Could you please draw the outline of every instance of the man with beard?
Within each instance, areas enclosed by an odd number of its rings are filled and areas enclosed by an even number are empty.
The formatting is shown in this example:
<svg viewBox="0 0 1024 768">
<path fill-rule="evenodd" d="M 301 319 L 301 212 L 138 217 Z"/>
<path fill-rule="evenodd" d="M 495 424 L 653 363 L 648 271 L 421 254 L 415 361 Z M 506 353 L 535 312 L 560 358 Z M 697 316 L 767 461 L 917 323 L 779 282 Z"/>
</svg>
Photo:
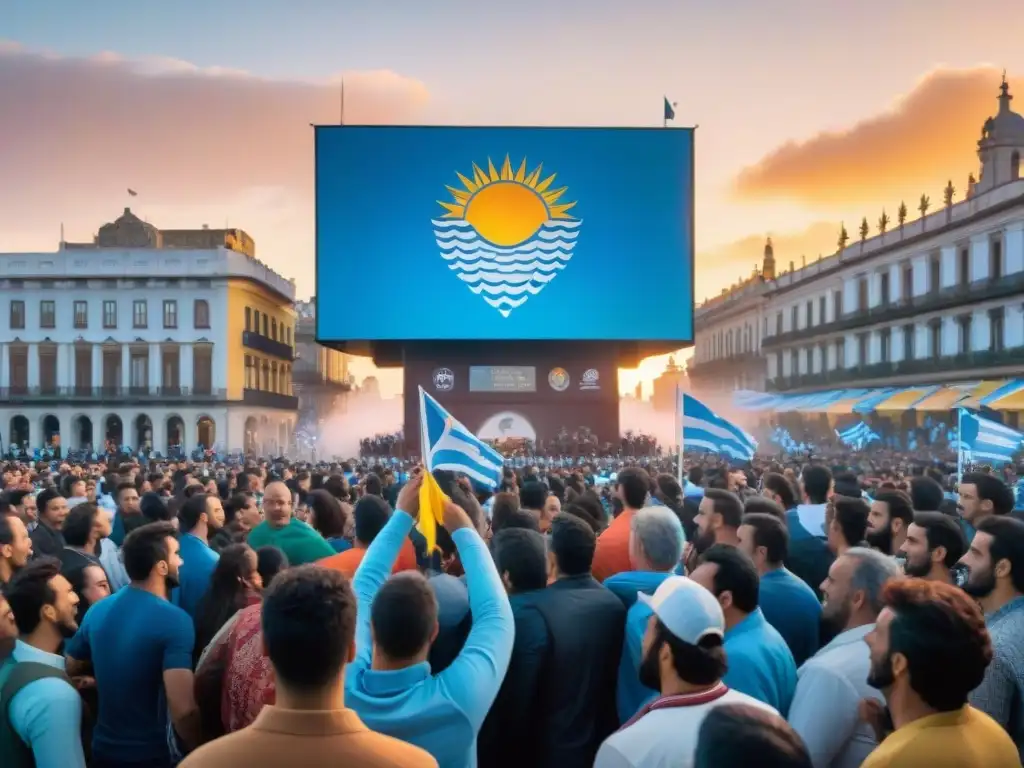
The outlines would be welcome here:
<svg viewBox="0 0 1024 768">
<path fill-rule="evenodd" d="M 882 588 L 891 579 L 902 577 L 899 566 L 893 559 L 867 547 L 854 547 L 845 551 L 832 565 L 828 577 L 821 586 L 824 602 L 821 618 L 827 635 L 834 638 L 799 668 L 797 685 L 789 714 L 789 722 L 804 740 L 816 768 L 857 768 L 878 744 L 872 729 L 857 718 L 860 699 L 873 697 L 882 702 L 881 694 L 867 685 L 867 677 L 870 666 L 869 652 L 862 639 L 872 630 L 881 607 Z"/>
<path fill-rule="evenodd" d="M 984 613 L 993 648 L 993 659 L 985 674 L 984 680 L 971 694 L 971 704 L 991 716 L 1007 730 L 1020 752 L 1024 746 L 1024 630 L 1024 522 L 1008 517 L 988 516 L 980 522 L 970 548 L 960 562 L 970 570 L 964 590 L 977 599 Z"/>
<path fill-rule="evenodd" d="M 909 526 L 913 521 L 914 513 L 910 497 L 906 492 L 895 490 L 884 490 L 877 493 L 871 504 L 868 521 L 867 541 L 869 545 L 887 555 L 894 556 L 902 547 Z"/>
<path fill-rule="evenodd" d="M 653 596 L 639 595 L 638 599 L 647 604 L 652 612 L 644 637 L 639 675 L 642 684 L 659 692 L 660 696 L 647 704 L 618 731 L 605 740 L 596 757 L 593 768 L 639 768 L 652 765 L 669 765 L 685 768 L 692 768 L 701 724 L 709 711 L 727 704 L 745 704 L 775 714 L 774 708 L 726 686 L 722 681 L 727 669 L 724 641 L 726 621 L 718 599 L 695 581 L 679 576 L 671 576 L 661 583 Z"/>
<path fill-rule="evenodd" d="M 716 544 L 703 554 L 698 568 L 690 575 L 692 579 L 713 593 L 721 606 L 726 623 L 725 648 L 729 663 L 726 684 L 769 705 L 785 717 L 788 711 L 796 684 L 797 672 L 793 656 L 781 634 L 767 621 L 759 606 L 759 577 L 755 565 L 741 549 L 723 544 Z"/>
<path fill-rule="evenodd" d="M 962 531 L 953 518 L 939 512 L 917 512 L 909 527 L 900 551 L 904 558 L 904 571 L 908 576 L 941 581 L 954 584 L 952 569 L 962 557 L 967 548 L 966 540 Z"/>
<path fill-rule="evenodd" d="M 9 513 L 5 514 L 0 513 L 0 586 L 8 582 L 18 570 L 25 566 L 33 554 L 33 547 L 31 539 L 24 524 L 18 516 Z"/>
<path fill-rule="evenodd" d="M 1015 503 L 1014 494 L 1006 484 L 996 477 L 980 472 L 972 472 L 964 475 L 959 485 L 959 495 L 958 510 L 965 525 L 965 534 L 969 542 L 982 519 L 993 515 L 1006 516 L 1011 514 Z"/>
<path fill-rule="evenodd" d="M 224 527 L 225 515 L 219 496 L 199 492 L 186 500 L 178 514 L 180 526 L 180 556 L 183 562 L 180 575 L 180 586 L 172 595 L 172 602 L 181 607 L 194 619 L 200 601 L 209 588 L 213 572 L 220 556 L 210 548 L 208 538 Z"/>
<path fill-rule="evenodd" d="M 744 511 L 743 503 L 735 493 L 721 489 L 707 488 L 700 503 L 698 515 L 695 520 L 697 527 L 697 537 L 684 556 L 688 571 L 694 570 L 700 557 L 709 549 L 716 544 L 739 546 L 738 530 L 741 524 Z"/>
<path fill-rule="evenodd" d="M 991 717 L 968 704 L 969 693 L 981 683 L 992 658 L 992 647 L 980 608 L 959 589 L 943 582 L 903 579 L 888 582 L 882 592 L 883 608 L 873 629 L 865 637 L 872 661 L 867 683 L 883 692 L 895 729 L 864 762 L 861 768 L 884 768 L 890 766 L 909 766 L 1010 768 L 1021 764 L 1017 749 L 1010 737 Z M 875 701 L 868 711 L 881 709 Z"/>
<path fill-rule="evenodd" d="M 193 693 L 192 655 L 195 642 L 193 623 L 187 613 L 169 602 L 170 591 L 177 585 L 181 561 L 175 527 L 169 522 L 157 522 L 138 527 L 126 536 L 121 553 L 131 585 L 90 607 L 77 634 L 66 645 L 69 675 L 80 675 L 91 665 L 101 697 L 92 748 L 94 763 L 109 768 L 145 765 L 160 768 L 172 765 L 167 732 L 168 713 L 177 735 L 191 747 L 199 743 L 198 712 Z"/>
<path fill-rule="evenodd" d="M 0 700 L 6 710 L 6 722 L 0 722 L 0 765 L 9 766 L 33 765 L 84 768 L 85 764 L 81 735 L 82 706 L 81 698 L 65 672 L 65 660 L 59 653 L 61 644 L 77 630 L 76 615 L 77 597 L 66 578 L 60 574 L 60 561 L 46 556 L 24 567 L 4 589 L 20 635 L 12 654 L 0 670 Z"/>
</svg>

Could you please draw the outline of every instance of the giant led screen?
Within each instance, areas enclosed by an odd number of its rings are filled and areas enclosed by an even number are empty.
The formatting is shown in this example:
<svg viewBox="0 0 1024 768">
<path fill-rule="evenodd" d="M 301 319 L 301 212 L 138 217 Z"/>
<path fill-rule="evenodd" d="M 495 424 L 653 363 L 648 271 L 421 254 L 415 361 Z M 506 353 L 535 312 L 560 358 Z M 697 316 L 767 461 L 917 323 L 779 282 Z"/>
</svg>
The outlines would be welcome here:
<svg viewBox="0 0 1024 768">
<path fill-rule="evenodd" d="M 693 131 L 687 129 L 356 126 L 316 127 L 316 249 L 317 339 L 326 341 L 553 340 L 691 342 L 693 298 Z"/>
</svg>

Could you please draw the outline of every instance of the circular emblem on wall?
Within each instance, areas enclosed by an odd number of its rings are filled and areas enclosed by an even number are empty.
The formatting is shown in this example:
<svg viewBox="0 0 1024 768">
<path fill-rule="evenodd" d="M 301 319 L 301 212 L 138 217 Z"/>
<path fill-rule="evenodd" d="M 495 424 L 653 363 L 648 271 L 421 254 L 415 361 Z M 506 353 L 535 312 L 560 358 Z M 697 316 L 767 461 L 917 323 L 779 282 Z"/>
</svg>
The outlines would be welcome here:
<svg viewBox="0 0 1024 768">
<path fill-rule="evenodd" d="M 564 391 L 569 387 L 570 381 L 570 377 L 566 370 L 560 367 L 556 367 L 549 372 L 548 379 L 549 384 L 554 391 Z"/>
<path fill-rule="evenodd" d="M 438 368 L 432 373 L 432 378 L 435 389 L 439 391 L 453 391 L 455 382 L 453 370 L 446 368 Z"/>
<path fill-rule="evenodd" d="M 579 387 L 582 390 L 599 390 L 599 373 L 596 369 L 592 368 L 585 371 L 582 376 Z"/>
</svg>

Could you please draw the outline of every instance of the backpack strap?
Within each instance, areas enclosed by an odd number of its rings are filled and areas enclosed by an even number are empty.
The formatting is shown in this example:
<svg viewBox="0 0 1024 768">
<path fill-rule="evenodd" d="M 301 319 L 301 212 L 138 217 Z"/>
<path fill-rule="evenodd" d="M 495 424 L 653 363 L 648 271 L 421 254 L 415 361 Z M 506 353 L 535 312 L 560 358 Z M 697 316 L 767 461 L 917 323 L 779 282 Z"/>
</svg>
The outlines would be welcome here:
<svg viewBox="0 0 1024 768">
<path fill-rule="evenodd" d="M 0 674 L 0 763 L 6 768 L 34 768 L 35 763 L 30 746 L 24 743 L 11 724 L 9 717 L 10 703 L 19 692 L 30 684 L 39 680 L 53 678 L 60 678 L 71 684 L 70 680 L 64 671 L 39 662 L 16 662 L 9 658 Z"/>
</svg>

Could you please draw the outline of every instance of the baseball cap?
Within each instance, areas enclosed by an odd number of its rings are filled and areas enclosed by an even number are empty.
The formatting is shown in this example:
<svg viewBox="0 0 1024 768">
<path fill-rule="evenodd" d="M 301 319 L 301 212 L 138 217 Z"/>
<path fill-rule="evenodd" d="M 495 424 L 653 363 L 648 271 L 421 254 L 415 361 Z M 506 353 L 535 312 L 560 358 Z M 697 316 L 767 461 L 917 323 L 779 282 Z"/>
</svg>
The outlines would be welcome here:
<svg viewBox="0 0 1024 768">
<path fill-rule="evenodd" d="M 705 588 L 689 578 L 682 576 L 670 576 L 657 588 L 652 597 L 640 592 L 637 599 L 649 607 L 661 622 L 673 635 L 685 642 L 696 645 L 707 636 L 723 637 L 726 629 L 724 615 L 718 600 Z"/>
</svg>

